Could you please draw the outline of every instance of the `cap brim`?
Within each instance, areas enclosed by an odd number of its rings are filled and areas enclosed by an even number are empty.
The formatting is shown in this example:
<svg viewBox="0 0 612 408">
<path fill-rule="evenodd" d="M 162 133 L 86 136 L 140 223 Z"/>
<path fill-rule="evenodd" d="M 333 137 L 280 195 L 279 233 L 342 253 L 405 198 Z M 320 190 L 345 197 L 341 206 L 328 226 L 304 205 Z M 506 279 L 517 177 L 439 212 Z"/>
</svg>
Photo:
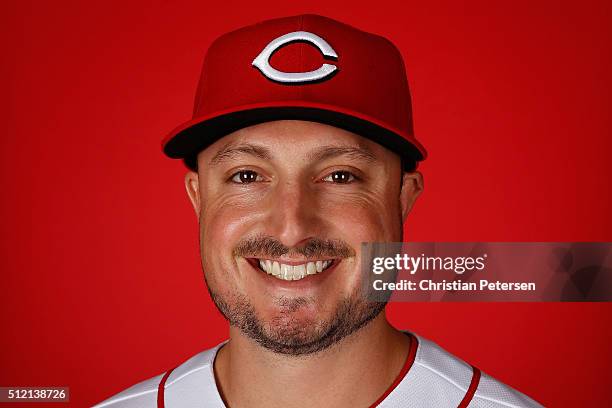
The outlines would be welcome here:
<svg viewBox="0 0 612 408">
<path fill-rule="evenodd" d="M 162 143 L 163 153 L 172 158 L 186 158 L 191 157 L 221 138 L 230 133 L 249 126 L 276 120 L 306 120 L 330 125 L 347 130 L 365 137 L 382 145 L 404 158 L 420 161 L 426 158 L 427 154 L 422 145 L 412 136 L 395 129 L 362 114 L 333 106 L 292 101 L 246 105 L 229 110 L 216 112 L 206 116 L 192 119 L 175 129 L 166 137 Z"/>
</svg>

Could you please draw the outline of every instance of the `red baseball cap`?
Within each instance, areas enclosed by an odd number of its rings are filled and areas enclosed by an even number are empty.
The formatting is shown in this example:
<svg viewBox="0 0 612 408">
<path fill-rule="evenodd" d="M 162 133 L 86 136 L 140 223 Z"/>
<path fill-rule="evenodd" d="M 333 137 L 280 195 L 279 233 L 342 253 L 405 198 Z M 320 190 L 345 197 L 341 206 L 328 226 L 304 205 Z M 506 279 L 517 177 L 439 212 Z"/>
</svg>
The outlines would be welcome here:
<svg viewBox="0 0 612 408">
<path fill-rule="evenodd" d="M 288 119 L 313 121 L 335 126 L 355 133 L 381 144 L 414 164 L 426 157 L 426 151 L 414 136 L 410 95 L 403 61 L 399 50 L 386 38 L 362 31 L 329 18 L 316 15 L 300 15 L 264 21 L 226 34 L 214 41 L 206 54 L 196 95 L 192 119 L 173 130 L 162 142 L 163 152 L 171 158 L 183 158 L 188 165 L 197 153 L 225 135 L 245 127 L 269 121 Z"/>
</svg>

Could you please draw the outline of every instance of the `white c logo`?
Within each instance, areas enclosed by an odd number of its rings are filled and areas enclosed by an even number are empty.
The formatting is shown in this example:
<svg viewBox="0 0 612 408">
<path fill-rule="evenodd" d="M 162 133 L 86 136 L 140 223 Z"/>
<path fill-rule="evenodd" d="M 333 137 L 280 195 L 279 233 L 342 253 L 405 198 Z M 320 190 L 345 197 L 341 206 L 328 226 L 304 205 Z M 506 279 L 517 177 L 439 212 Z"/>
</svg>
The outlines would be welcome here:
<svg viewBox="0 0 612 408">
<path fill-rule="evenodd" d="M 310 32 L 302 31 L 296 31 L 281 36 L 271 41 L 252 62 L 252 65 L 258 69 L 268 78 L 274 81 L 284 83 L 296 83 L 317 81 L 329 77 L 333 72 L 337 70 L 337 66 L 325 63 L 315 70 L 306 72 L 285 72 L 277 70 L 270 65 L 269 60 L 272 54 L 281 47 L 289 43 L 297 41 L 305 41 L 311 43 L 320 50 L 324 57 L 337 59 L 338 56 L 334 49 L 322 38 Z"/>
</svg>

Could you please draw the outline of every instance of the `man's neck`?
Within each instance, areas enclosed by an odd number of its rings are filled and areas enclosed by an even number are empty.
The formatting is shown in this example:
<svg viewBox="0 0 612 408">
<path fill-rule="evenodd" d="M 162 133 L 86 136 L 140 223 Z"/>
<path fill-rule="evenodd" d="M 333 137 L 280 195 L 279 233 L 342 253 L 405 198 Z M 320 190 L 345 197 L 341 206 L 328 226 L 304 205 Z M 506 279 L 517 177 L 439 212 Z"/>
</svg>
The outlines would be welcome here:
<svg viewBox="0 0 612 408">
<path fill-rule="evenodd" d="M 399 374 L 407 358 L 410 338 L 389 325 L 383 312 L 366 326 L 324 351 L 304 356 L 290 356 L 278 354 L 265 349 L 236 329 L 230 327 L 230 341 L 219 350 L 214 365 L 216 380 L 226 405 L 231 408 L 254 407 L 319 407 L 323 406 L 346 407 L 368 407 L 386 391 Z"/>
</svg>

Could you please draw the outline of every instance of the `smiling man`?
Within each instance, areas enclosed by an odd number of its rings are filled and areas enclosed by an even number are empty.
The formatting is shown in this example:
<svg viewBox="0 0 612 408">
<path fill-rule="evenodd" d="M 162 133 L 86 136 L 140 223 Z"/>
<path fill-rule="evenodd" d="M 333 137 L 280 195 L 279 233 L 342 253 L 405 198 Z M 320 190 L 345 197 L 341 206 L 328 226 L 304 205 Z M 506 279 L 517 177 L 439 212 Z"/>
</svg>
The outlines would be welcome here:
<svg viewBox="0 0 612 408">
<path fill-rule="evenodd" d="M 425 158 L 425 150 L 413 136 L 410 98 L 402 59 L 398 50 L 387 40 L 321 16 L 305 15 L 267 21 L 223 35 L 209 48 L 197 93 L 193 119 L 172 132 L 164 141 L 164 152 L 171 157 L 182 158 L 190 169 L 185 178 L 187 192 L 199 221 L 202 264 L 207 287 L 217 307 L 230 323 L 230 340 L 198 354 L 170 371 L 134 386 L 98 405 L 102 407 L 429 407 L 530 407 L 539 405 L 528 397 L 502 384 L 421 337 L 394 329 L 384 315 L 385 302 L 369 301 L 363 285 L 361 243 L 402 241 L 403 222 L 423 188 L 422 175 L 416 171 L 417 163 Z"/>
</svg>

